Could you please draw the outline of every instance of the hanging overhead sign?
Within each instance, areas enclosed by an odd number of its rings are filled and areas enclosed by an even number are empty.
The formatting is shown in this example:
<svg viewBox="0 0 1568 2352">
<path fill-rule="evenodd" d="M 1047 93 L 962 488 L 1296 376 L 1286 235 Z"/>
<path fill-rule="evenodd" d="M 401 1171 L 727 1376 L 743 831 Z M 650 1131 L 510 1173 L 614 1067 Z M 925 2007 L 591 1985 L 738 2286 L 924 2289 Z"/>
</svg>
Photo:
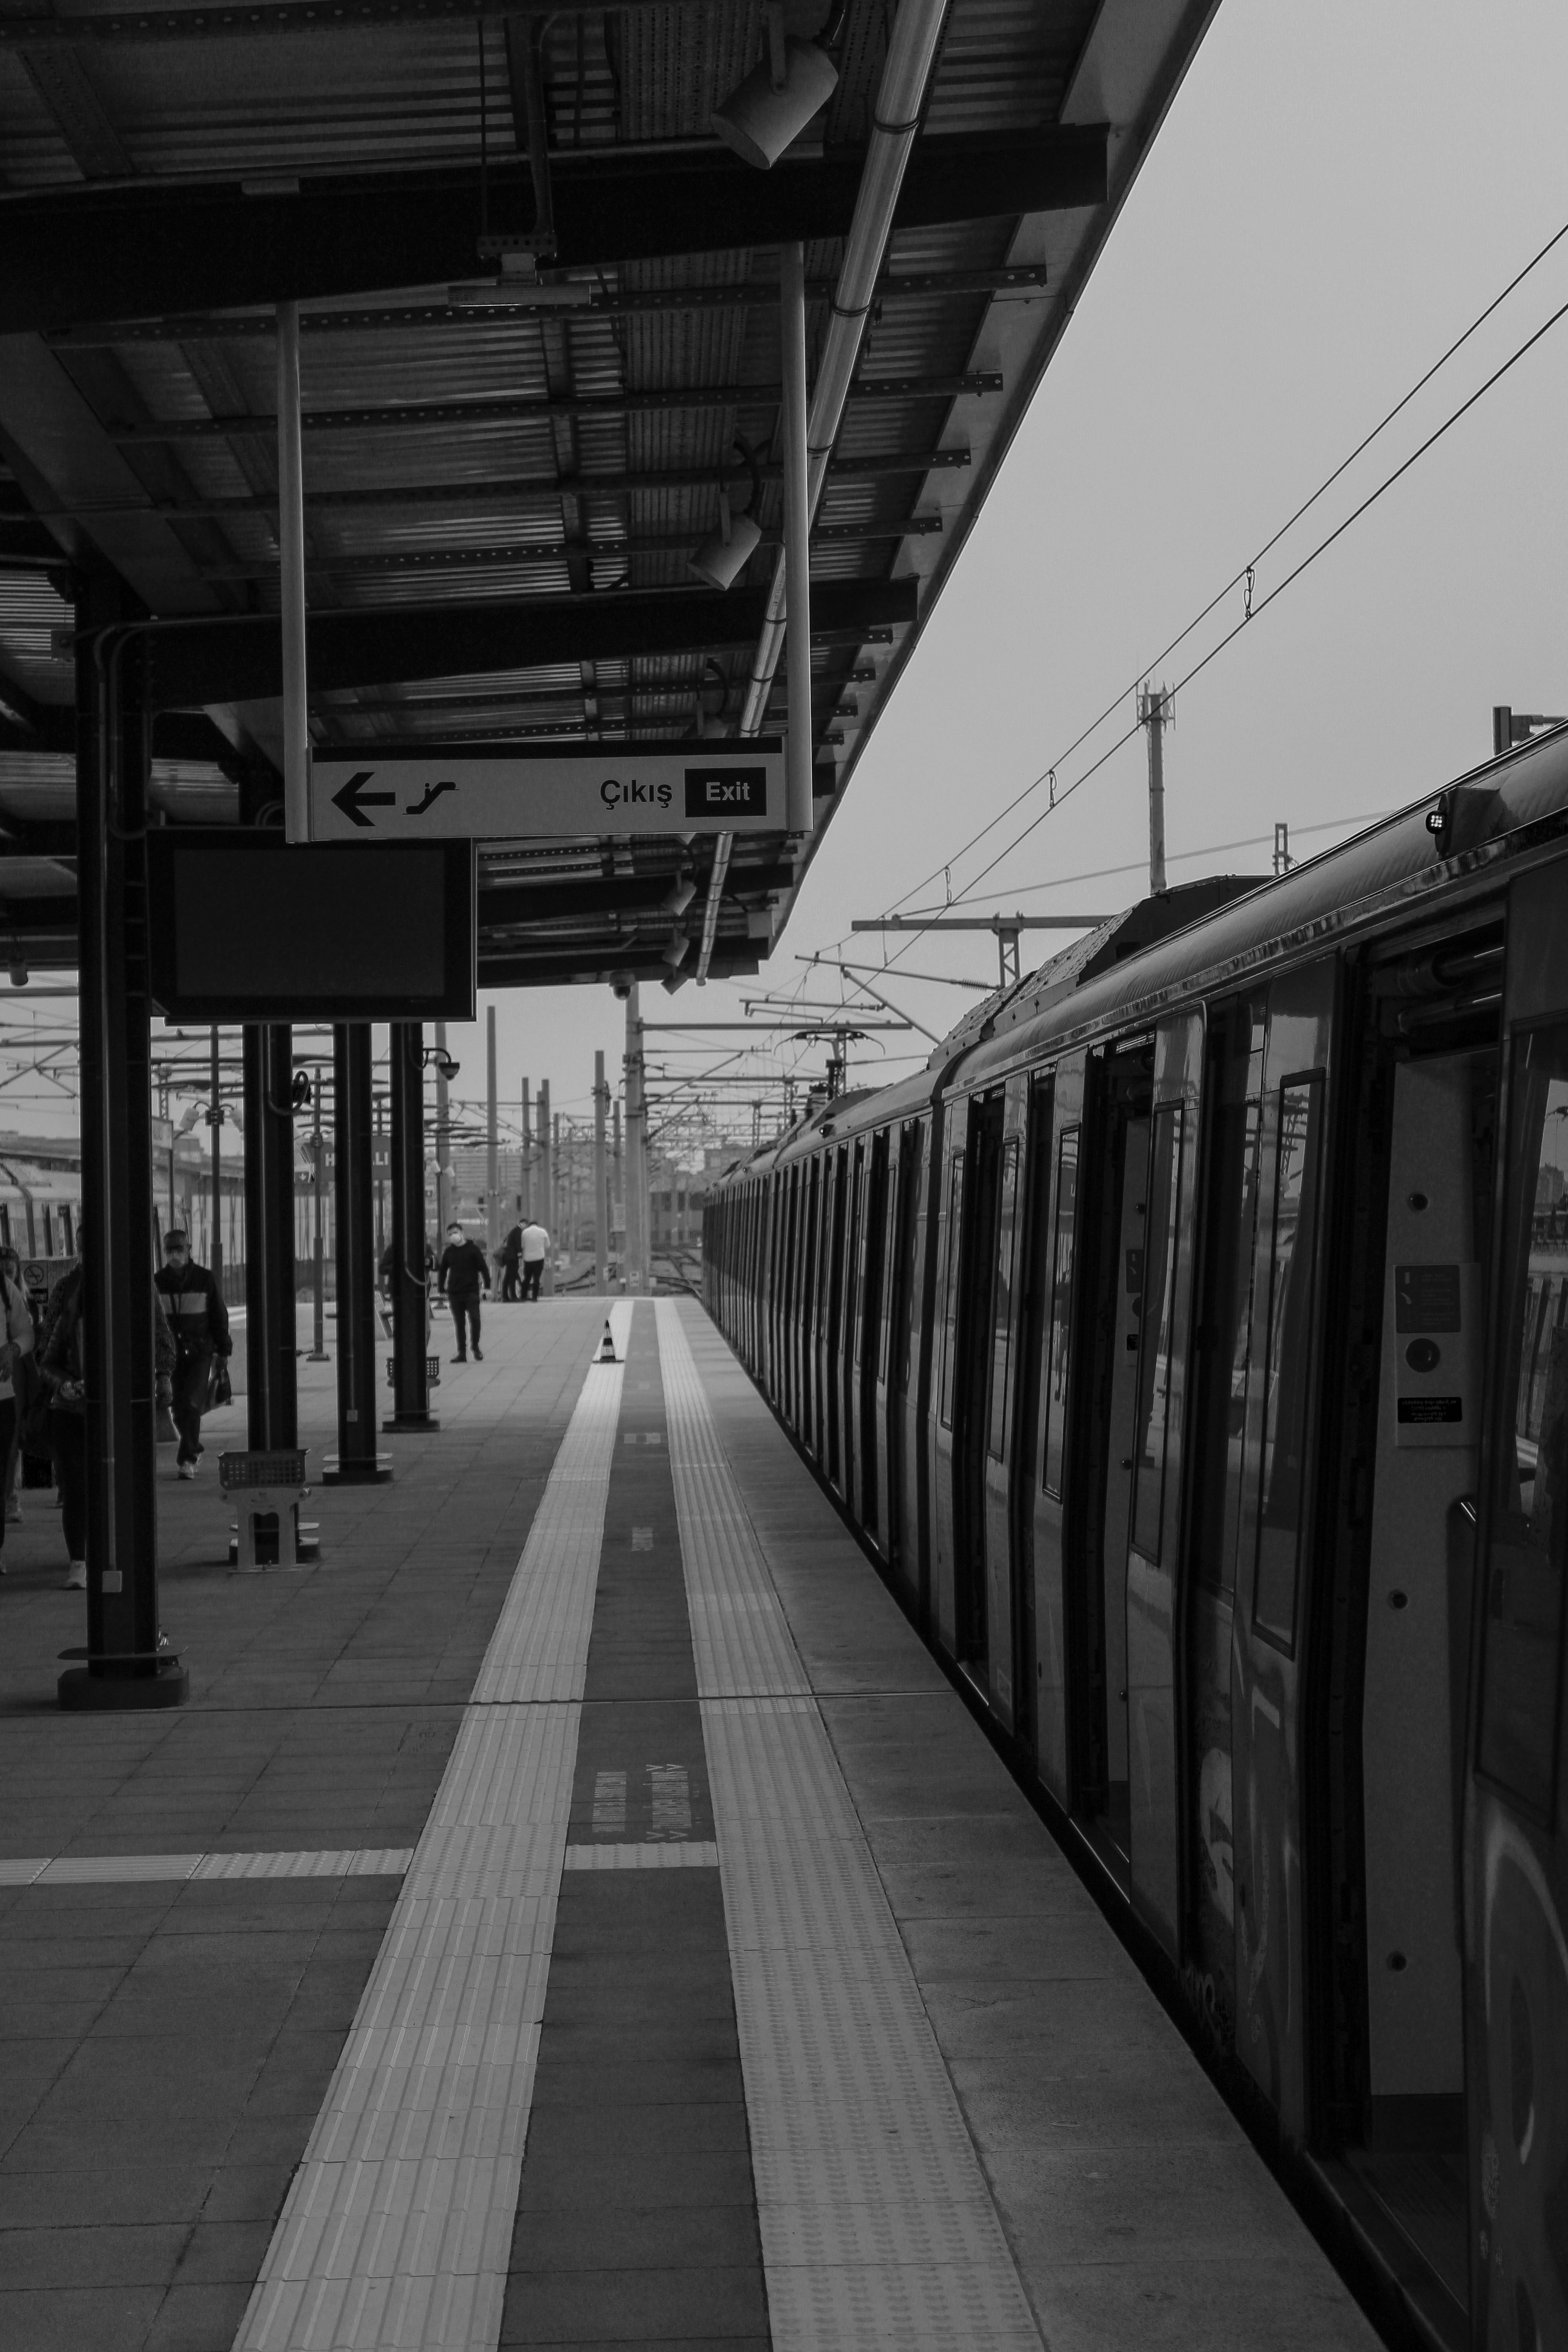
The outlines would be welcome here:
<svg viewBox="0 0 1568 2352">
<path fill-rule="evenodd" d="M 362 843 L 455 837 L 479 840 L 564 836 L 779 831 L 785 825 L 784 759 L 781 738 L 680 741 L 475 746 L 391 745 L 313 752 L 311 763 L 312 839 Z"/>
</svg>

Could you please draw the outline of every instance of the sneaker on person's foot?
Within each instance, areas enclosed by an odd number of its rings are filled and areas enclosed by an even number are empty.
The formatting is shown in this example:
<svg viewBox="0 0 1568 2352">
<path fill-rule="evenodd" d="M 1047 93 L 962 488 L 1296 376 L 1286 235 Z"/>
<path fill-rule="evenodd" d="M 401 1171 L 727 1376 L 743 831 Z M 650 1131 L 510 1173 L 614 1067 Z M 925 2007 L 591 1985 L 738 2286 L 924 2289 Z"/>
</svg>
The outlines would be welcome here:
<svg viewBox="0 0 1568 2352">
<path fill-rule="evenodd" d="M 63 1589 L 86 1591 L 87 1586 L 87 1572 L 85 1561 L 74 1560 L 68 1564 Z"/>
<path fill-rule="evenodd" d="M 177 1465 L 177 1475 L 183 1480 L 194 1480 L 197 1474 L 197 1465 L 194 1462 L 182 1462 Z"/>
<path fill-rule="evenodd" d="M 483 1354 L 481 1349 L 476 1345 L 472 1351 L 475 1360 L 483 1361 Z"/>
</svg>

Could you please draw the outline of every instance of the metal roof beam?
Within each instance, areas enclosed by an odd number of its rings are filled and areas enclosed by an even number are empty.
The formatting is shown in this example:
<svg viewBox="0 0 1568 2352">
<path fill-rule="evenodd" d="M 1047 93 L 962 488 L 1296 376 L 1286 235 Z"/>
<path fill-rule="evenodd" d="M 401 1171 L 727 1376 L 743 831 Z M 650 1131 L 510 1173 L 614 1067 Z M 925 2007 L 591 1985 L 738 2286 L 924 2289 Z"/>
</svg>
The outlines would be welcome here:
<svg viewBox="0 0 1568 2352">
<path fill-rule="evenodd" d="M 432 329 L 472 329 L 492 323 L 514 326 L 533 308 L 523 291 L 509 294 L 498 284 L 496 300 L 388 304 L 329 311 L 304 311 L 300 320 L 301 334 L 405 332 Z M 73 350 L 137 342 L 271 340 L 276 331 L 274 311 L 203 313 L 176 318 L 124 320 L 55 330 L 46 340 Z M 698 285 L 609 294 L 595 291 L 578 314 L 627 317 L 742 309 L 776 310 L 779 296 L 776 281 L 762 278 L 731 285 Z M 877 283 L 874 304 L 976 295 L 1031 297 L 1047 286 L 1047 265 L 1036 263 L 989 269 L 931 270 L 884 275 Z M 835 280 L 807 280 L 808 301 L 831 299 Z"/>
<path fill-rule="evenodd" d="M 567 541 L 564 538 L 491 546 L 406 550 L 382 553 L 338 555 L 325 551 L 307 554 L 306 572 L 316 575 L 418 575 L 451 570 L 480 571 L 536 562 L 571 563 L 575 557 L 590 564 L 649 555 L 665 556 L 689 553 L 702 532 L 696 530 L 678 534 L 631 536 L 622 540 Z M 892 542 L 941 532 L 941 515 L 923 515 L 875 523 L 819 527 L 812 534 L 814 541 L 826 545 Z M 208 580 L 275 582 L 279 574 L 277 559 L 241 564 L 203 567 Z M 779 532 L 763 532 L 760 545 L 775 547 L 782 543 Z M 575 496 L 579 487 L 574 480 L 561 486 Z"/>
<path fill-rule="evenodd" d="M 546 424 L 576 419 L 777 405 L 783 394 L 776 383 L 731 383 L 697 386 L 669 386 L 593 395 L 388 404 L 333 410 L 304 410 L 300 422 L 306 434 L 425 429 L 436 426 L 473 429 L 500 425 Z M 278 434 L 278 418 L 268 414 L 243 414 L 155 420 L 103 427 L 108 439 L 128 446 L 256 437 L 271 443 Z M 1002 393 L 1005 382 L 998 372 L 984 371 L 968 373 L 858 379 L 848 390 L 851 401 L 947 401 Z"/>
<path fill-rule="evenodd" d="M 762 625 L 763 591 L 630 590 L 581 597 L 509 599 L 311 613 L 308 625 L 310 677 L 317 692 L 558 665 L 673 654 L 743 642 Z M 153 699 L 160 709 L 276 698 L 281 688 L 281 636 L 277 614 L 173 622 L 155 628 L 150 646 Z M 912 581 L 821 583 L 814 596 L 814 633 L 834 631 L 846 642 L 868 642 L 873 628 L 912 625 L 917 615 L 917 587 Z"/>
<path fill-rule="evenodd" d="M 315 490 L 307 495 L 308 510 L 378 509 L 451 503 L 476 509 L 531 499 L 553 507 L 561 489 L 554 473 L 547 476 Z M 750 470 L 696 465 L 657 471 L 579 475 L 574 487 L 584 496 L 627 498 L 694 488 L 750 487 Z M 829 460 L 828 474 L 832 483 L 854 483 L 965 468 L 972 463 L 968 447 L 881 452 Z M 265 492 L 231 497 L 177 500 L 158 505 L 159 515 L 222 517 L 229 514 L 278 512 L 277 494 Z M 119 514 L 127 511 L 124 502 L 113 507 L 72 506 L 70 514 L 82 520 L 101 512 Z M 764 463 L 757 469 L 763 482 L 782 480 L 782 467 Z M 40 515 L 63 511 L 45 506 Z"/>
<path fill-rule="evenodd" d="M 477 260 L 480 186 L 478 169 L 303 178 L 286 192 L 246 193 L 237 180 L 139 191 L 83 189 L 4 198 L 8 258 L 0 294 L 0 332 L 52 329 L 90 322 L 437 284 L 472 273 Z M 662 165 L 610 159 L 553 173 L 558 267 L 609 267 L 635 260 L 845 236 L 853 216 L 864 158 L 858 148 L 759 173 L 728 156 L 686 155 Z M 921 137 L 907 171 L 893 227 L 908 229 L 1102 204 L 1107 185 L 1107 129 L 1097 126 Z M 492 190 L 491 231 L 509 226 L 496 216 L 500 199 Z"/>
</svg>

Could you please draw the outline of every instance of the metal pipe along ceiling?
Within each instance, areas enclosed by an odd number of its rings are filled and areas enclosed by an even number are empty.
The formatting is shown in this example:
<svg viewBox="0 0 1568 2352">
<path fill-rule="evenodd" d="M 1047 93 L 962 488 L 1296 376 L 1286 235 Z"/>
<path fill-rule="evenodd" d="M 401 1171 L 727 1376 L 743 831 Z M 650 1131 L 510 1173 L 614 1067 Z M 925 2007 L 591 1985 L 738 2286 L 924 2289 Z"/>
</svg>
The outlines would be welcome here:
<svg viewBox="0 0 1568 2352">
<path fill-rule="evenodd" d="M 873 118 L 873 128 L 826 333 L 820 352 L 808 424 L 809 513 L 813 521 L 819 505 L 831 451 L 841 423 L 945 17 L 947 0 L 900 0 Z M 785 625 L 786 583 L 782 551 L 776 562 L 740 728 L 742 735 L 760 732 L 766 699 L 781 656 Z"/>
<path fill-rule="evenodd" d="M 815 520 L 856 366 L 945 17 L 948 0 L 900 0 L 850 229 L 819 360 L 808 422 L 808 524 Z M 739 731 L 743 736 L 759 733 L 785 636 L 787 590 L 784 551 L 778 551 Z M 731 837 L 721 835 L 716 849 L 696 977 L 704 982 L 714 941 Z"/>
</svg>

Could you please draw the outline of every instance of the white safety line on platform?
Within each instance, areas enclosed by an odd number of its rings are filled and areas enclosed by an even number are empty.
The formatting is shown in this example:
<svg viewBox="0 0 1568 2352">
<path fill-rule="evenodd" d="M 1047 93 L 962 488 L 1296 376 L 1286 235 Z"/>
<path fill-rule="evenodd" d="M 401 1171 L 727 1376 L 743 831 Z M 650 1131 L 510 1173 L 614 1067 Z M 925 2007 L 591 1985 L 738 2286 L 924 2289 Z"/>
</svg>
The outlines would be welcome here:
<svg viewBox="0 0 1568 2352">
<path fill-rule="evenodd" d="M 0 1859 L 0 1886 L 342 1877 L 366 1875 L 401 1875 L 408 1870 L 413 1849 L 356 1849 L 344 1850 L 145 1854 Z"/>
<path fill-rule="evenodd" d="M 684 1843 L 640 1843 L 569 1845 L 565 1850 L 564 1864 L 565 1870 L 589 1871 L 719 1866 L 719 1851 L 715 1843 L 694 1841 Z"/>
<path fill-rule="evenodd" d="M 598 1558 L 624 1374 L 619 1364 L 590 1365 L 379 1955 L 236 2341 L 237 2352 L 490 2352 L 499 2338 L 568 1823 Z M 618 1351 L 624 1358 L 632 1302 L 611 1307 Z"/>
<path fill-rule="evenodd" d="M 656 1304 L 673 1477 L 697 1662 L 774 2352 L 1039 2352 L 1041 2340 L 886 1896 L 716 1424 L 675 1302 Z"/>
</svg>

